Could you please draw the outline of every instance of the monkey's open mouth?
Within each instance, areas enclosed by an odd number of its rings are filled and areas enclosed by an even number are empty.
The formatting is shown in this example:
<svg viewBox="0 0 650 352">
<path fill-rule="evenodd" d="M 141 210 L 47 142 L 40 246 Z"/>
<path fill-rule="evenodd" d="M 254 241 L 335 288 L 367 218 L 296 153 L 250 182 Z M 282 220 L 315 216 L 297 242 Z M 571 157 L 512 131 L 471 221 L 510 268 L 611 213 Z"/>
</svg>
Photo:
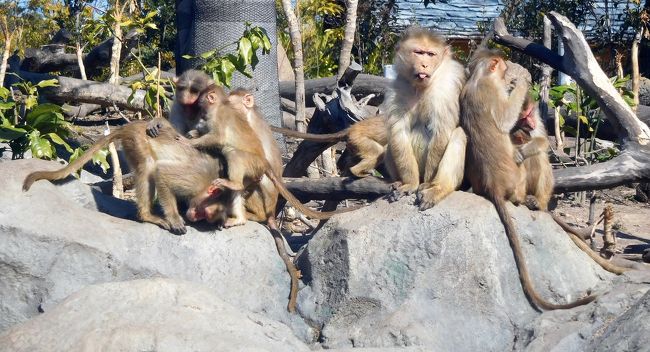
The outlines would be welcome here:
<svg viewBox="0 0 650 352">
<path fill-rule="evenodd" d="M 422 80 L 429 78 L 430 78 L 430 75 L 429 75 L 425 73 L 418 73 L 414 76 L 419 79 Z"/>
</svg>

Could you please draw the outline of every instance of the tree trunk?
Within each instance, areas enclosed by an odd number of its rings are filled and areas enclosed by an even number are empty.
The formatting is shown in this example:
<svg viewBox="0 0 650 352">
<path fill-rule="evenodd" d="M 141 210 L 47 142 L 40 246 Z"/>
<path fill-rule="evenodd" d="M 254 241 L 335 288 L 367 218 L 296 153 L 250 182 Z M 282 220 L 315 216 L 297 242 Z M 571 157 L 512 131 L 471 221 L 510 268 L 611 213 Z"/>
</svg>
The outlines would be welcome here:
<svg viewBox="0 0 650 352">
<path fill-rule="evenodd" d="M 13 38 L 14 33 L 9 29 L 8 20 L 6 16 L 2 16 L 0 19 L 0 31 L 2 32 L 4 41 L 2 57 L 0 64 L 0 87 L 3 87 L 7 66 L 8 61 L 10 54 L 11 43 Z"/>
<path fill-rule="evenodd" d="M 351 54 L 355 36 L 357 14 L 358 0 L 346 0 L 345 2 L 347 7 L 344 37 L 339 59 L 339 64 L 337 77 L 341 77 L 349 65 L 350 64 Z"/>
<path fill-rule="evenodd" d="M 120 24 L 122 17 L 123 12 L 120 6 L 119 0 L 115 4 L 115 19 L 116 23 L 113 29 L 114 33 L 114 38 L 112 46 L 110 66 L 110 74 L 108 82 L 116 85 L 119 84 L 119 79 L 120 57 L 122 45 L 122 30 Z"/>
<path fill-rule="evenodd" d="M 76 42 L 76 52 L 81 78 L 83 80 L 87 80 L 87 77 L 85 67 L 83 60 L 83 51 L 79 42 Z"/>
<path fill-rule="evenodd" d="M 633 111 L 637 112 L 636 111 L 639 104 L 639 89 L 640 83 L 639 64 L 638 60 L 639 50 L 639 45 L 643 36 L 644 29 L 642 26 L 641 29 L 637 32 L 631 48 L 631 54 L 632 76 L 632 90 L 634 97 L 634 104 Z"/>
<path fill-rule="evenodd" d="M 304 70 L 302 43 L 302 38 L 300 30 L 300 24 L 291 5 L 291 0 L 282 0 L 283 9 L 288 21 L 291 41 L 294 54 L 295 91 L 296 117 L 296 129 L 301 132 L 306 132 L 305 107 L 305 93 Z"/>
</svg>

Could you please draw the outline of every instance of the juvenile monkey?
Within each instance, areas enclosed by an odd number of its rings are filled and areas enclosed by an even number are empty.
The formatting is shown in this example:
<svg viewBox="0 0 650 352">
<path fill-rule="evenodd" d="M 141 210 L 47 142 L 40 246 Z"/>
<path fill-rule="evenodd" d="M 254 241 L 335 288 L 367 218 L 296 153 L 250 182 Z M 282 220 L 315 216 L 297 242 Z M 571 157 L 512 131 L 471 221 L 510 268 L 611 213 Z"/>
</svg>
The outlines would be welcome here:
<svg viewBox="0 0 650 352">
<path fill-rule="evenodd" d="M 30 173 L 24 180 L 23 190 L 27 191 L 35 181 L 42 179 L 57 180 L 65 178 L 88 162 L 96 152 L 116 140 L 120 140 L 128 162 L 134 171 L 138 213 L 140 220 L 155 224 L 176 234 L 182 234 L 186 232 L 184 221 L 178 210 L 176 198 L 189 201 L 189 211 L 199 211 L 201 215 L 189 219 L 193 221 L 204 219 L 212 222 L 220 220 L 220 215 L 215 212 L 228 197 L 227 193 L 217 196 L 209 187 L 213 179 L 221 177 L 225 174 L 222 161 L 199 151 L 189 145 L 178 142 L 176 131 L 168 124 L 159 129 L 158 138 L 151 138 L 146 135 L 147 123 L 143 121 L 136 121 L 118 128 L 110 134 L 100 139 L 80 157 L 61 169 L 54 171 L 38 171 Z M 164 217 L 160 217 L 152 213 L 152 205 L 154 198 L 154 190 L 157 191 L 159 201 L 163 209 Z"/>
<path fill-rule="evenodd" d="M 463 177 L 466 136 L 459 124 L 459 103 L 458 98 L 465 80 L 464 67 L 453 59 L 451 51 L 442 39 L 424 28 L 412 27 L 405 31 L 398 43 L 394 59 L 397 75 L 387 93 L 386 106 L 388 141 L 384 159 L 385 165 L 392 179 L 397 181 L 393 199 L 417 191 L 417 198 L 421 211 L 427 209 L 438 203 L 460 186 Z"/>
<path fill-rule="evenodd" d="M 230 102 L 220 87 L 213 85 L 202 94 L 198 102 L 202 117 L 207 121 L 210 132 L 198 138 L 189 140 L 190 144 L 202 150 L 218 149 L 227 160 L 228 170 L 228 179 L 218 178 L 213 181 L 213 185 L 219 188 L 234 191 L 233 214 L 235 218 L 227 224 L 231 226 L 239 225 L 246 221 L 244 209 L 244 190 L 259 191 L 265 205 L 277 203 L 277 193 L 266 193 L 264 188 L 259 186 L 265 175 L 272 182 L 279 193 L 300 211 L 311 217 L 319 219 L 326 219 L 333 215 L 351 210 L 324 212 L 317 212 L 301 204 L 286 188 L 268 160 L 261 140 L 248 122 L 249 117 L 243 114 L 241 110 Z M 260 124 L 265 122 L 260 118 Z"/>
<path fill-rule="evenodd" d="M 461 121 L 468 137 L 467 160 L 467 176 L 475 193 L 485 196 L 493 203 L 503 224 L 512 249 L 524 292 L 532 304 L 543 309 L 564 309 L 586 304 L 594 300 L 596 296 L 589 296 L 568 304 L 553 304 L 543 300 L 534 289 L 522 253 L 517 233 L 506 206 L 506 199 L 517 203 L 523 201 L 526 189 L 522 185 L 522 177 L 525 181 L 525 170 L 515 162 L 515 148 L 510 139 L 510 131 L 517 121 L 527 94 L 529 83 L 524 79 L 516 80 L 512 92 L 508 94 L 505 76 L 507 67 L 503 58 L 499 52 L 480 48 L 473 56 L 469 64 L 470 77 L 461 94 L 462 117 Z"/>
<path fill-rule="evenodd" d="M 350 172 L 357 177 L 365 177 L 370 175 L 372 170 L 382 163 L 387 143 L 387 128 L 384 116 L 373 116 L 357 122 L 346 129 L 336 133 L 326 134 L 318 134 L 304 133 L 284 128 L 272 127 L 272 130 L 292 137 L 321 142 L 333 142 L 346 141 L 348 147 L 359 161 L 354 165 L 350 167 Z"/>
<path fill-rule="evenodd" d="M 198 117 L 197 102 L 198 97 L 214 82 L 205 72 L 198 70 L 190 69 L 173 79 L 176 86 L 175 94 L 170 112 L 169 121 L 176 131 L 182 135 L 189 138 L 195 138 L 207 132 L 205 121 Z M 155 119 L 150 121 L 147 127 L 147 135 L 155 137 L 162 126 L 162 121 Z"/>
<path fill-rule="evenodd" d="M 552 167 L 548 159 L 548 151 L 549 145 L 546 130 L 540 116 L 537 102 L 528 95 L 527 96 L 523 108 L 515 124 L 510 133 L 512 143 L 516 146 L 514 157 L 517 164 L 523 164 L 525 171 L 526 178 L 525 185 L 526 190 L 525 194 L 532 196 L 526 198 L 526 205 L 532 210 L 548 210 L 548 204 L 551 198 L 553 192 L 554 182 L 552 171 Z"/>
</svg>

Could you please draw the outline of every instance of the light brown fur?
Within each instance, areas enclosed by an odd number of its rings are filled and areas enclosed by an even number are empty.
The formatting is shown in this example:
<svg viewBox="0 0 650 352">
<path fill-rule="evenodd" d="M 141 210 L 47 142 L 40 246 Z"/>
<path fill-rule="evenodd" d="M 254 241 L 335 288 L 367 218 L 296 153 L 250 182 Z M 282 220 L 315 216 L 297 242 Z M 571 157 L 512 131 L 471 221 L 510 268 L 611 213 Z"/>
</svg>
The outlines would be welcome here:
<svg viewBox="0 0 650 352">
<path fill-rule="evenodd" d="M 386 122 L 384 116 L 374 116 L 360 121 L 352 125 L 346 129 L 336 133 L 326 134 L 318 134 L 304 133 L 284 128 L 272 127 L 273 131 L 297 138 L 320 142 L 333 142 L 346 141 L 348 147 L 358 161 L 348 169 L 356 177 L 365 177 L 371 175 L 372 170 L 382 163 L 386 147 L 388 140 Z"/>
<path fill-rule="evenodd" d="M 194 146 L 201 149 L 217 149 L 226 157 L 228 168 L 228 179 L 220 178 L 215 180 L 213 184 L 218 187 L 231 190 L 236 193 L 235 199 L 242 199 L 244 189 L 259 190 L 265 204 L 271 204 L 277 202 L 277 193 L 267 194 L 259 185 L 264 176 L 268 177 L 280 194 L 299 210 L 308 216 L 319 219 L 326 219 L 336 214 L 345 212 L 350 210 L 326 212 L 317 212 L 303 205 L 286 188 L 275 168 L 269 163 L 261 140 L 248 122 L 248 117 L 228 100 L 220 87 L 212 86 L 199 99 L 200 110 L 208 124 L 210 132 L 198 138 L 188 141 Z M 237 200 L 233 206 L 235 214 L 235 221 L 231 223 L 236 225 L 247 219 L 243 211 L 244 203 Z M 258 123 L 265 123 L 261 118 Z"/>
<path fill-rule="evenodd" d="M 458 98 L 465 79 L 463 66 L 453 59 L 451 51 L 441 38 L 424 29 L 418 28 L 409 28 L 403 35 L 398 44 L 394 60 L 397 72 L 397 76 L 388 92 L 385 104 L 387 108 L 388 142 L 384 159 L 385 165 L 393 181 L 398 181 L 393 199 L 417 191 L 420 210 L 432 207 L 460 186 L 463 174 L 466 135 L 459 126 L 459 107 Z"/>
<path fill-rule="evenodd" d="M 146 135 L 147 123 L 143 121 L 136 121 L 116 129 L 109 135 L 102 138 L 81 156 L 60 170 L 52 171 L 38 171 L 28 174 L 23 184 L 23 190 L 28 190 L 34 182 L 41 179 L 55 180 L 64 179 L 87 163 L 96 152 L 105 147 L 112 141 L 120 140 L 129 165 L 134 170 L 138 212 L 138 216 L 142 221 L 152 223 L 178 234 L 186 233 L 184 221 L 178 211 L 177 199 L 189 200 L 190 210 L 221 202 L 229 196 L 225 193 L 218 197 L 208 192 L 211 181 L 223 175 L 223 167 L 221 161 L 199 151 L 190 146 L 177 141 L 177 134 L 169 124 L 159 130 L 159 137 L 151 138 Z M 152 214 L 152 205 L 155 191 L 157 191 L 159 202 L 163 209 L 164 217 Z M 204 214 L 201 218 L 196 217 L 192 220 L 205 219 L 209 221 L 218 221 L 214 214 Z"/>
<path fill-rule="evenodd" d="M 176 131 L 189 138 L 195 138 L 208 131 L 204 121 L 198 115 L 196 103 L 200 95 L 210 86 L 215 83 L 207 74 L 202 71 L 190 69 L 186 71 L 174 79 L 176 86 L 175 94 L 170 113 L 169 121 Z M 153 119 L 148 127 L 150 132 L 157 127 L 153 124 L 160 122 Z"/>
<path fill-rule="evenodd" d="M 461 121 L 468 137 L 466 174 L 475 193 L 486 196 L 494 205 L 503 224 L 512 249 L 524 292 L 533 305 L 545 309 L 565 309 L 585 304 L 593 300 L 596 296 L 589 296 L 568 304 L 553 304 L 542 299 L 533 287 L 522 252 L 517 232 L 506 206 L 506 199 L 516 203 L 521 202 L 525 196 L 525 170 L 515 162 L 517 151 L 510 139 L 510 131 L 517 121 L 528 91 L 529 83 L 525 78 L 516 80 L 512 92 L 508 94 L 508 85 L 505 79 L 506 67 L 505 61 L 498 52 L 482 49 L 475 53 L 469 65 L 471 75 L 461 94 L 462 117 Z"/>
</svg>

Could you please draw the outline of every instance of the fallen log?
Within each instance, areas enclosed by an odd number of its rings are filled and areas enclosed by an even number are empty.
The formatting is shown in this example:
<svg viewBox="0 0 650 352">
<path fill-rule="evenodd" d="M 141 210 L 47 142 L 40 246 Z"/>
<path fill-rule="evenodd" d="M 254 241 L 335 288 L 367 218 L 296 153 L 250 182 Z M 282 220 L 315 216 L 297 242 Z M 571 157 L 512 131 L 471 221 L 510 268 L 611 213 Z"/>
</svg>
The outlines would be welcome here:
<svg viewBox="0 0 650 352">
<path fill-rule="evenodd" d="M 38 73 L 46 73 L 55 71 L 68 72 L 78 72 L 79 68 L 76 53 L 66 53 L 61 50 L 53 50 L 49 46 L 39 49 L 29 48 L 25 50 L 25 57 L 21 63 L 20 70 Z M 112 51 L 113 37 L 104 41 L 84 55 L 83 60 L 84 65 L 88 71 L 89 76 L 95 74 L 100 68 L 109 66 Z M 124 46 L 121 53 L 121 61 L 128 55 L 130 48 L 134 47 L 140 34 L 135 29 L 130 31 L 124 36 L 123 43 Z"/>
<path fill-rule="evenodd" d="M 389 83 L 389 79 L 383 77 L 366 74 L 360 74 L 355 78 L 352 90 L 352 95 L 357 99 L 361 99 L 366 96 L 375 93 L 375 97 L 371 99 L 368 105 L 377 106 L 383 101 L 384 95 Z M 336 77 L 326 77 L 328 78 L 311 79 L 305 81 L 305 106 L 312 107 L 316 106 L 313 98 L 314 94 L 329 94 L 338 87 L 338 83 Z M 283 81 L 279 82 L 280 97 L 295 101 L 295 87 L 293 81 Z"/>
</svg>

